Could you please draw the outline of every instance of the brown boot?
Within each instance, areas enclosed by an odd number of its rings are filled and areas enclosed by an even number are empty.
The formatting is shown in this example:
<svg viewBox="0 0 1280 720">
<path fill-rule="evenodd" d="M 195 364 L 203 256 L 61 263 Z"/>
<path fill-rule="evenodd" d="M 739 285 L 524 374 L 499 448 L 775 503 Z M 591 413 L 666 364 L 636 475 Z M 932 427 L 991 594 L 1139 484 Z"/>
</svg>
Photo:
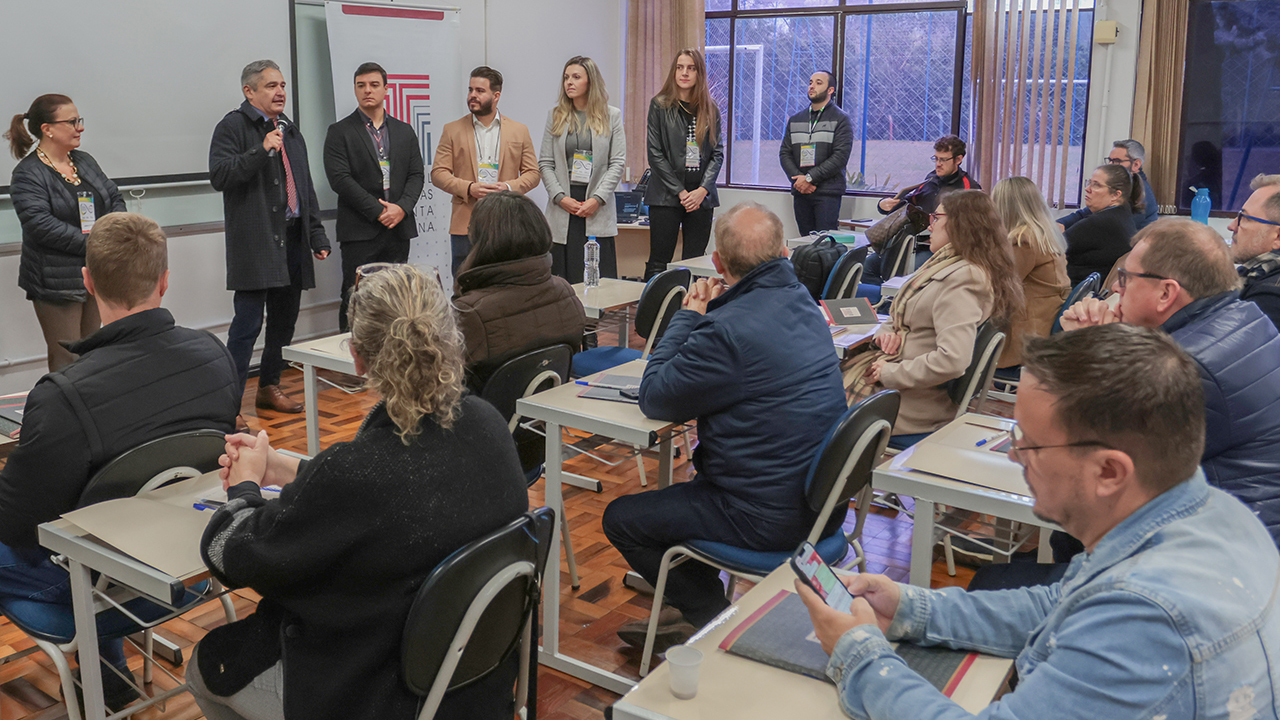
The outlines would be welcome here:
<svg viewBox="0 0 1280 720">
<path fill-rule="evenodd" d="M 260 386 L 257 392 L 255 404 L 257 408 L 271 410 L 283 413 L 301 413 L 304 409 L 303 404 L 293 400 L 283 393 L 278 384 L 274 385 Z"/>
</svg>

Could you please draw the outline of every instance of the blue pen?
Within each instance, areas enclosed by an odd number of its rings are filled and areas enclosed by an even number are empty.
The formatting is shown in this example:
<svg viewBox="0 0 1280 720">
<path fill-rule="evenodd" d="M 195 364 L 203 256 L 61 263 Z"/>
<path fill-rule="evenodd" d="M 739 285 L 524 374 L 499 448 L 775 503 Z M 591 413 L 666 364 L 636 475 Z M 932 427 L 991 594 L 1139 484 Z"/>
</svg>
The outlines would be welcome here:
<svg viewBox="0 0 1280 720">
<path fill-rule="evenodd" d="M 212 510 L 216 511 L 217 509 L 216 507 L 208 505 L 201 503 L 193 503 L 193 508 L 199 510 Z"/>
<path fill-rule="evenodd" d="M 1007 431 L 1003 431 L 992 437 L 982 439 L 976 443 L 975 447 L 981 447 L 993 440 L 995 440 L 1001 437 L 1007 433 Z"/>
</svg>

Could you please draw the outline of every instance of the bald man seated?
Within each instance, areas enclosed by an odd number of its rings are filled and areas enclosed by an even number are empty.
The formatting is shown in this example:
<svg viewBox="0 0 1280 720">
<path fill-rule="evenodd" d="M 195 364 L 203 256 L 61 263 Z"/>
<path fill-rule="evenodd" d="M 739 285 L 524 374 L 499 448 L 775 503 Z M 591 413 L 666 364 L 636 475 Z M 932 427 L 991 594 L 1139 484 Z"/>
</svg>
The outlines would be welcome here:
<svg viewBox="0 0 1280 720">
<path fill-rule="evenodd" d="M 754 202 L 731 207 L 716 222 L 713 262 L 724 279 L 698 279 L 649 360 L 640 387 L 639 406 L 647 417 L 674 422 L 697 420 L 698 446 L 692 459 L 697 473 L 692 480 L 663 489 L 619 498 L 608 505 L 603 518 L 604 533 L 634 570 L 655 586 L 663 552 L 673 546 L 696 538 L 759 551 L 794 551 L 817 518 L 804 501 L 804 480 L 822 438 L 847 408 L 828 325 L 787 258 L 780 218 Z M 681 641 L 728 606 L 718 569 L 688 561 L 670 570 L 666 590 L 667 607 L 659 626 L 658 649 Z M 625 642 L 642 646 L 648 623 L 640 622 L 621 627 L 618 634 Z M 846 508 L 838 508 L 828 523 L 828 532 L 843 522 Z"/>
</svg>

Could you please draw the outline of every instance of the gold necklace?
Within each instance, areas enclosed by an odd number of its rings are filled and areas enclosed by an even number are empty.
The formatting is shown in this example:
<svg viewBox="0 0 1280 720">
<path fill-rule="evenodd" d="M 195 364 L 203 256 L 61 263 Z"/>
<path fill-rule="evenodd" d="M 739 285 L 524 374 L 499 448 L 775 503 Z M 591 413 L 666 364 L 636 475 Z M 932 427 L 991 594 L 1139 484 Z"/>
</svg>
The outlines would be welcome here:
<svg viewBox="0 0 1280 720">
<path fill-rule="evenodd" d="M 71 167 L 72 175 L 69 177 L 58 168 L 50 157 L 44 152 L 42 148 L 37 147 L 37 155 L 44 163 L 53 169 L 68 183 L 77 186 L 81 184 L 81 180 L 78 176 L 78 171 L 68 152 L 67 160 L 67 164 Z"/>
</svg>

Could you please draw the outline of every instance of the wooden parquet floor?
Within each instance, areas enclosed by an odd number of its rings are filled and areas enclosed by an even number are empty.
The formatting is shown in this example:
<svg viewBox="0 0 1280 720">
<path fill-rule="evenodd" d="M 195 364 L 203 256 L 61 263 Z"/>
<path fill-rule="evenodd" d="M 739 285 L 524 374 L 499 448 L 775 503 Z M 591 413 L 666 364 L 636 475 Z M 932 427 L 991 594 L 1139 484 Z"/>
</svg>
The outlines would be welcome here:
<svg viewBox="0 0 1280 720">
<path fill-rule="evenodd" d="M 562 587 L 561 640 L 563 651 L 628 677 L 638 678 L 639 653 L 619 641 L 614 631 L 624 623 L 649 617 L 650 597 L 633 592 L 621 585 L 628 566 L 602 535 L 601 516 L 609 501 L 624 494 L 643 491 L 634 460 L 613 467 L 582 456 L 566 463 L 566 469 L 603 480 L 601 494 L 566 486 L 565 505 L 581 580 L 579 591 L 570 590 L 566 565 L 561 558 Z M 0 720 L 55 720 L 68 716 L 59 698 L 59 681 L 52 663 L 40 652 L 0 666 Z M 544 720 L 598 720 L 618 696 L 544 667 L 539 672 L 538 716 Z M 870 570 L 905 581 L 910 557 L 911 518 L 874 506 L 865 526 L 863 542 Z M 349 393 L 321 383 L 320 418 L 322 446 L 352 438 L 375 400 L 371 391 Z M 274 447 L 306 452 L 304 415 L 288 415 L 254 409 L 255 380 L 250 380 L 241 409 L 252 430 L 266 429 Z M 187 650 L 207 632 L 225 622 L 220 605 L 214 601 L 162 626 L 158 631 Z M 188 693 L 169 700 L 164 708 L 152 708 L 134 715 L 141 720 L 191 720 L 204 717 Z M 32 646 L 31 640 L 9 623 L 0 618 L 0 657 Z M 974 571 L 960 566 L 956 577 L 947 576 L 943 563 L 934 563 L 933 586 L 967 585 Z M 234 593 L 238 616 L 243 617 L 255 608 L 257 595 L 243 589 Z M 289 369 L 281 385 L 290 396 L 302 399 L 302 373 Z M 692 468 L 684 452 L 675 465 L 675 481 L 688 479 Z M 543 503 L 543 481 L 529 489 L 530 506 L 535 507 Z M 652 484 L 657 476 L 656 456 L 645 459 L 648 478 Z M 172 688 L 173 682 L 157 670 L 155 688 Z M 141 676 L 141 657 L 129 650 L 131 669 Z M 160 662 L 181 678 L 185 666 L 174 668 Z M 633 334 L 632 347 L 641 345 Z M 852 528 L 852 510 L 847 524 Z"/>
</svg>

